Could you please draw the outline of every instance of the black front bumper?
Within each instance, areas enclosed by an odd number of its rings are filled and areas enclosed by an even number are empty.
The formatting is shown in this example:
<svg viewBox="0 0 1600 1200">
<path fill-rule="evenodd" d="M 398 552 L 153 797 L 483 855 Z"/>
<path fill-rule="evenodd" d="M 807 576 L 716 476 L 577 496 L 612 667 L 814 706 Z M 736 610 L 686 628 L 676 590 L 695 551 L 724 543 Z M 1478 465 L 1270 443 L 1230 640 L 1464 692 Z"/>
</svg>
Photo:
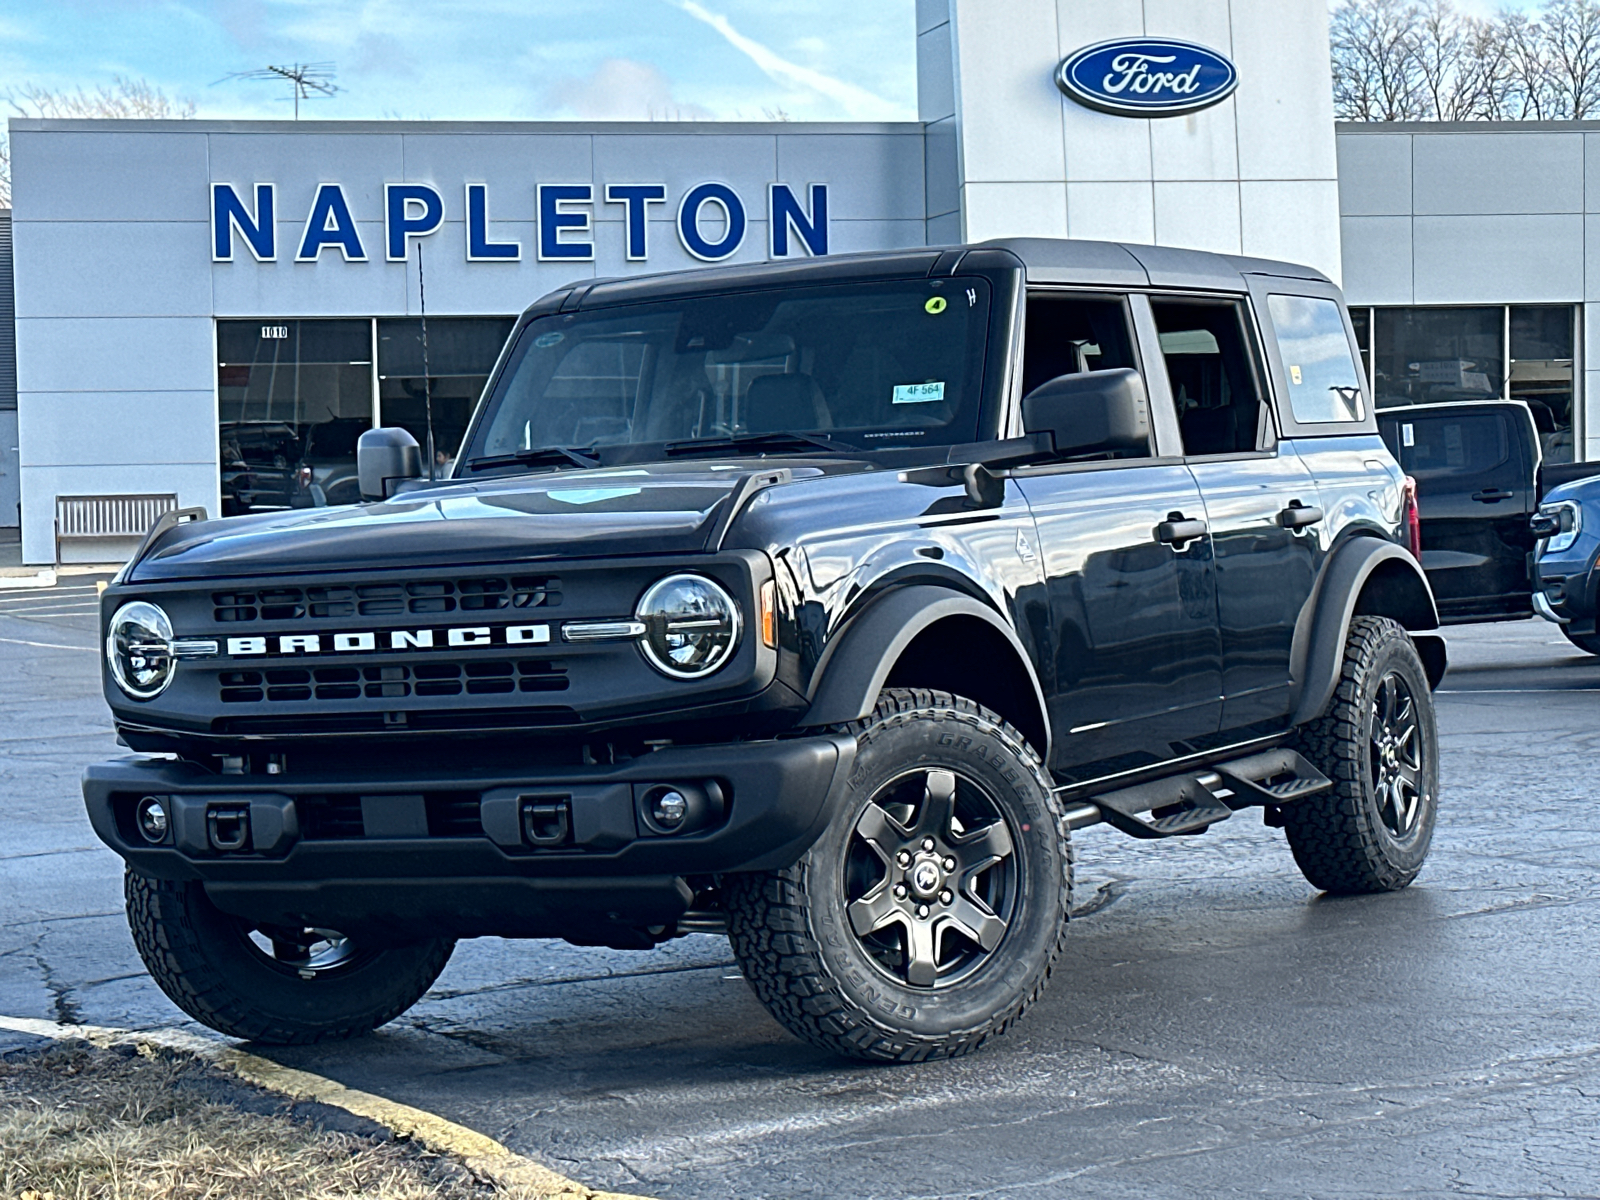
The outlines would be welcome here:
<svg viewBox="0 0 1600 1200">
<path fill-rule="evenodd" d="M 440 936 L 560 937 L 601 944 L 643 944 L 684 915 L 704 877 L 792 865 L 821 834 L 841 802 L 855 752 L 855 740 L 843 735 L 666 749 L 613 765 L 551 767 L 512 774 L 467 768 L 387 775 L 379 758 L 341 773 L 220 775 L 171 759 L 127 758 L 89 767 L 82 778 L 87 811 L 98 835 L 140 875 L 201 882 L 218 907 L 259 923 L 332 928 L 376 943 Z M 665 835 L 652 828 L 643 810 L 653 787 L 710 784 L 723 804 L 696 829 Z M 535 803 L 564 812 L 565 839 L 555 846 L 530 845 L 523 814 Z M 141 798 L 158 796 L 170 818 L 164 843 L 152 844 L 141 835 L 135 816 Z M 242 827 L 248 832 L 237 850 L 217 850 L 219 829 L 225 842 Z"/>
</svg>

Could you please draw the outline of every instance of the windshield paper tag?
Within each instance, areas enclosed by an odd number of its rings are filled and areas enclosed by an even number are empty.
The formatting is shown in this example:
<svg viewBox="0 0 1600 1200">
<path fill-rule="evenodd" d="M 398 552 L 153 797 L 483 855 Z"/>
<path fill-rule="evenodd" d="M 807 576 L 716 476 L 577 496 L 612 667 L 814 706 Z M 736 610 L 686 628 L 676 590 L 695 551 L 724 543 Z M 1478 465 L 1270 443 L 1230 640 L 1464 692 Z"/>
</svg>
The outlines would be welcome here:
<svg viewBox="0 0 1600 1200">
<path fill-rule="evenodd" d="M 916 384 L 893 386 L 892 404 L 910 404 L 943 401 L 945 384 L 941 381 Z"/>
</svg>

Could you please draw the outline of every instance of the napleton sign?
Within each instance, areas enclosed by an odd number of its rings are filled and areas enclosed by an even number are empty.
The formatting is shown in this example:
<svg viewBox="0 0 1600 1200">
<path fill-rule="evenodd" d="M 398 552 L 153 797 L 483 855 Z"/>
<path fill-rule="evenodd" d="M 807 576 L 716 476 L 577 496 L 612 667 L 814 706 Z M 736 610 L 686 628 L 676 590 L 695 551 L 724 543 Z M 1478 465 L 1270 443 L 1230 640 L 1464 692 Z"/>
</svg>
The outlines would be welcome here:
<svg viewBox="0 0 1600 1200">
<path fill-rule="evenodd" d="M 594 261 L 595 204 L 616 205 L 623 217 L 628 261 L 648 260 L 651 207 L 668 204 L 668 188 L 658 183 L 592 185 L 570 183 L 536 185 L 533 208 L 537 226 L 535 251 L 538 261 Z M 277 187 L 273 182 L 255 182 L 250 187 L 217 181 L 211 184 L 211 242 L 213 262 L 233 262 L 239 242 L 258 264 L 279 259 Z M 685 250 L 696 259 L 714 263 L 729 258 L 743 245 L 749 220 L 745 199 L 730 185 L 710 180 L 688 188 L 679 199 L 674 229 Z M 797 188 L 779 182 L 767 185 L 768 256 L 775 258 L 828 253 L 828 187 L 823 183 Z M 325 251 L 336 251 L 344 262 L 368 262 L 370 254 L 342 184 L 327 181 L 318 186 L 292 253 L 295 263 L 317 263 Z M 383 255 L 388 262 L 406 261 L 412 241 L 436 235 L 446 222 L 445 192 L 430 182 L 386 183 L 384 188 Z M 467 262 L 521 262 L 524 248 L 519 240 L 495 237 L 491 232 L 488 186 L 470 181 L 463 185 L 464 251 Z"/>
</svg>

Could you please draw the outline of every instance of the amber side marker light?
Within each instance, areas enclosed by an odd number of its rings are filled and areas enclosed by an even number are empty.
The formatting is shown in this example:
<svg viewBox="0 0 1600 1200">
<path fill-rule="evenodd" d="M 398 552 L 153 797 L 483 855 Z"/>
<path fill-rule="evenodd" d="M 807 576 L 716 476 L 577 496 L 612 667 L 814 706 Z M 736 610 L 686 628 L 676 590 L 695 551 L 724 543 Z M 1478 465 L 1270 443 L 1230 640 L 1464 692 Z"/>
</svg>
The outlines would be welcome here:
<svg viewBox="0 0 1600 1200">
<path fill-rule="evenodd" d="M 760 591 L 760 627 L 763 643 L 769 648 L 776 648 L 777 644 L 775 601 L 775 582 L 769 580 L 762 584 Z"/>
</svg>

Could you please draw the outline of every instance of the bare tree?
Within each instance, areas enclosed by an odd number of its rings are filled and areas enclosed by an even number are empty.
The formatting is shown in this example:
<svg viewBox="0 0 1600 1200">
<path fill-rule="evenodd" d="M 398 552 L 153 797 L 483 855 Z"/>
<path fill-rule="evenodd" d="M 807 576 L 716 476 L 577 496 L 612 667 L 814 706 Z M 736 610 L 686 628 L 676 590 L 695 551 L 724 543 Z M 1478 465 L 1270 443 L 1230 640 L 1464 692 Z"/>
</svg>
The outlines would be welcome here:
<svg viewBox="0 0 1600 1200">
<path fill-rule="evenodd" d="M 1488 21 L 1459 13 L 1448 0 L 1343 0 L 1330 20 L 1336 112 L 1344 120 L 1578 120 L 1600 114 L 1600 0 L 1547 0 L 1532 14 L 1507 8 Z"/>
<path fill-rule="evenodd" d="M 1485 23 L 1457 12 L 1447 0 L 1431 0 L 1420 11 L 1412 42 L 1426 117 L 1450 122 L 1490 116 L 1494 109 L 1496 71 L 1483 59 Z"/>
<path fill-rule="evenodd" d="M 1551 0 L 1542 11 L 1543 45 L 1554 119 L 1583 119 L 1600 107 L 1600 5 L 1591 0 Z"/>
<path fill-rule="evenodd" d="M 1345 0 L 1331 15 L 1330 34 L 1336 114 L 1342 119 L 1358 121 L 1399 121 L 1420 119 L 1423 115 L 1423 76 L 1416 52 L 1415 31 L 1420 16 L 1417 6 L 1404 0 Z"/>
<path fill-rule="evenodd" d="M 0 92 L 0 103 L 17 116 L 31 118 L 96 119 L 190 119 L 196 115 L 196 104 L 191 100 L 171 98 L 145 80 L 115 76 L 111 85 L 101 85 L 89 90 L 81 86 L 73 90 L 47 88 L 34 84 L 25 84 Z M 4 131 L 0 128 L 0 208 L 11 205 L 11 183 L 9 146 Z"/>
</svg>

